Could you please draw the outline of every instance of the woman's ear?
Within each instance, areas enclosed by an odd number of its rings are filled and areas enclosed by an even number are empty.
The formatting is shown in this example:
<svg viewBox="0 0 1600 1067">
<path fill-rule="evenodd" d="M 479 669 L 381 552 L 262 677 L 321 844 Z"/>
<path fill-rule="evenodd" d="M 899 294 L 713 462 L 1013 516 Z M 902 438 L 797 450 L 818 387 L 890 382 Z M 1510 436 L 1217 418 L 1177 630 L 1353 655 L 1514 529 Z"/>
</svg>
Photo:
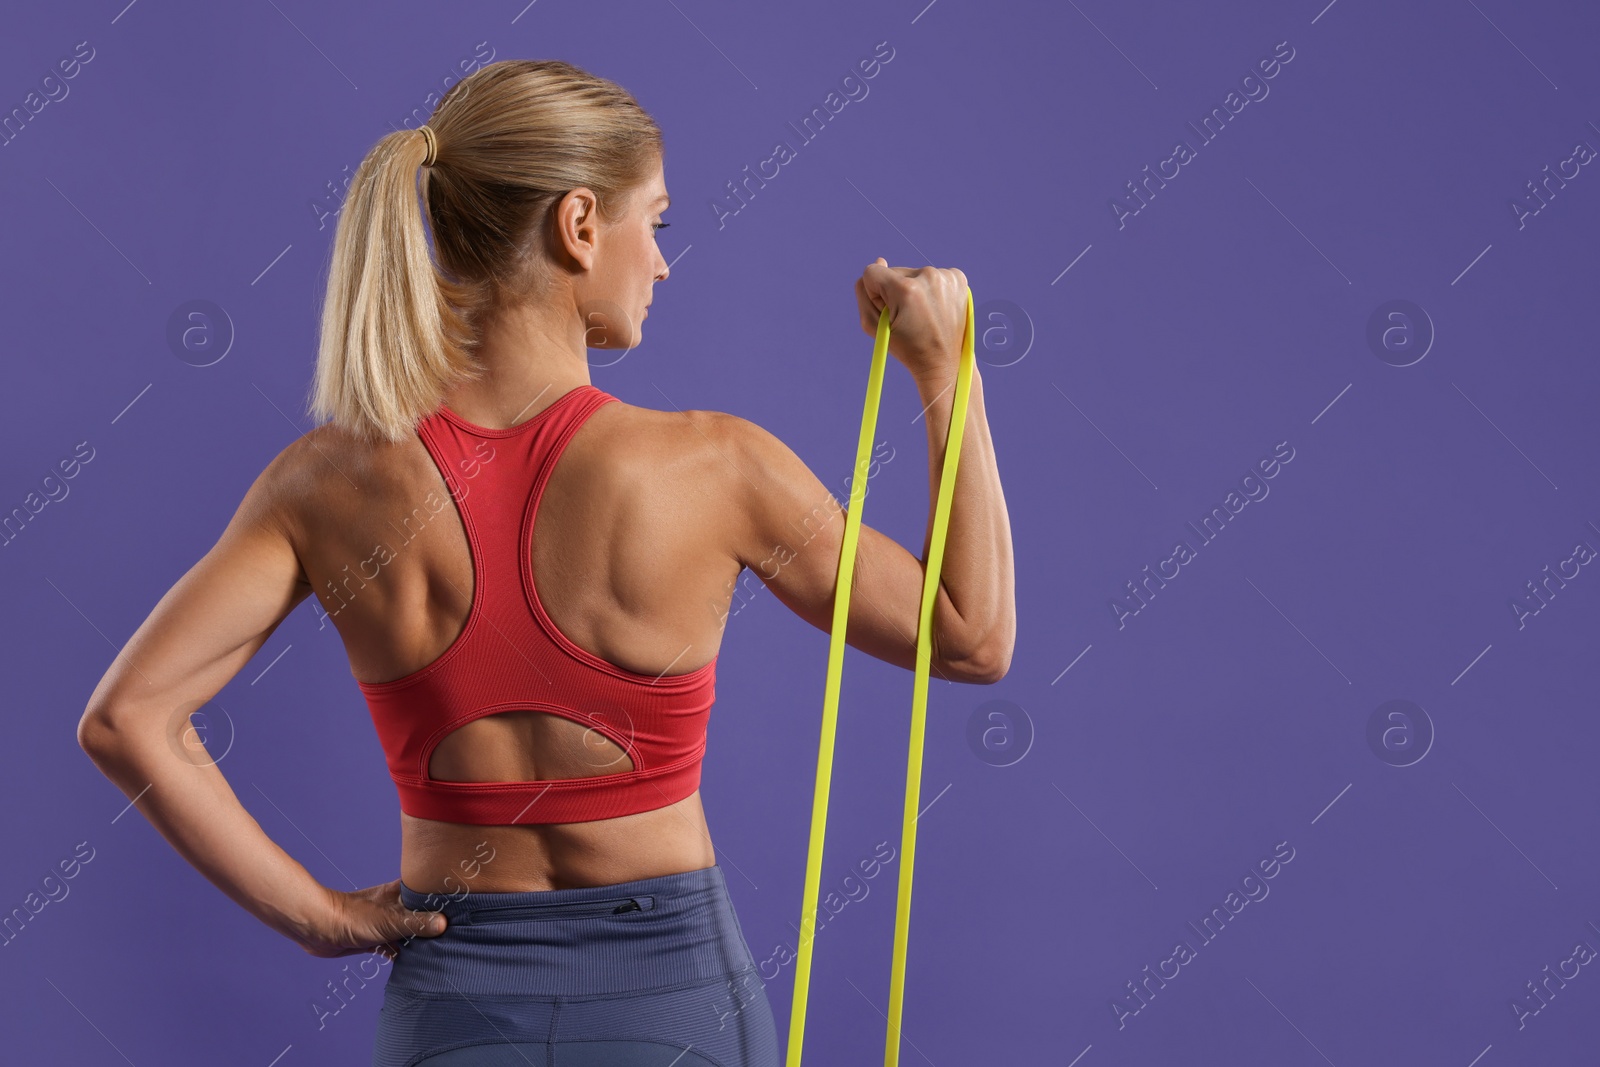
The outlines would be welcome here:
<svg viewBox="0 0 1600 1067">
<path fill-rule="evenodd" d="M 553 216 L 553 251 L 563 252 L 584 270 L 592 270 L 599 227 L 598 200 L 592 189 L 580 186 L 566 193 L 557 204 Z"/>
</svg>

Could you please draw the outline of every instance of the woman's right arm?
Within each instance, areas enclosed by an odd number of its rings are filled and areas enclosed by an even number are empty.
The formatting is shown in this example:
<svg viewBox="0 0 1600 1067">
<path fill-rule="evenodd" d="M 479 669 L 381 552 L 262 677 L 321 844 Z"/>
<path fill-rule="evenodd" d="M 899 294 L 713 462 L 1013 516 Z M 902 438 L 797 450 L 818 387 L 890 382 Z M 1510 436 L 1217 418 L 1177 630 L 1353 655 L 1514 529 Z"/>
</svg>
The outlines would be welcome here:
<svg viewBox="0 0 1600 1067">
<path fill-rule="evenodd" d="M 930 476 L 929 520 L 921 559 L 865 522 L 861 524 L 846 633 L 850 646 L 909 670 L 914 669 L 925 560 L 932 537 L 933 512 L 953 408 L 955 372 L 965 329 L 966 285 L 960 272 L 886 267 L 880 263 L 869 266 L 857 288 L 865 330 L 875 334 L 878 310 L 886 301 L 892 312 L 891 351 L 910 371 L 921 396 L 928 431 Z M 712 424 L 725 457 L 727 515 L 734 556 L 760 578 L 788 608 L 826 633 L 831 627 L 846 511 L 802 460 L 772 433 L 735 415 L 719 414 Z M 981 379 L 975 368 L 950 514 L 945 553 L 932 621 L 933 674 L 946 680 L 983 684 L 997 682 L 1008 670 L 1015 638 L 1014 569 L 1009 522 L 984 406 Z"/>
<path fill-rule="evenodd" d="M 214 547 L 162 598 L 100 679 L 79 722 L 77 736 L 87 755 L 185 859 L 212 883 L 263 922 L 317 956 L 341 956 L 369 950 L 392 952 L 392 943 L 413 935 L 432 936 L 419 914 L 402 907 L 396 881 L 348 893 L 327 889 L 272 839 L 242 805 L 210 753 L 195 739 L 188 714 L 206 704 L 253 657 L 289 613 L 311 593 L 283 519 L 287 449 L 254 483 Z"/>
</svg>

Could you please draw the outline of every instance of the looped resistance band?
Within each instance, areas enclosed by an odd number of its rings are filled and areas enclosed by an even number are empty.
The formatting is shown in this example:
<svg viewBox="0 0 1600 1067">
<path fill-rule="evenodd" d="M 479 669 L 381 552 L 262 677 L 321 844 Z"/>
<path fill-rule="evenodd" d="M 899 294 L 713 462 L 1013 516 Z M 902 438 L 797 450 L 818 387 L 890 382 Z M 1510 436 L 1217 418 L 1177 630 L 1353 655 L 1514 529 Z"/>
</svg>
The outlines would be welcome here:
<svg viewBox="0 0 1600 1067">
<path fill-rule="evenodd" d="M 880 312 L 859 439 L 836 586 L 822 724 L 803 899 L 803 914 L 788 1041 L 787 1067 L 800 1067 L 833 761 L 846 626 L 870 455 L 880 401 L 890 332 L 889 309 Z M 892 974 L 885 1048 L 885 1067 L 898 1066 L 905 966 L 932 645 L 931 628 L 975 361 L 974 301 L 969 287 L 966 311 L 966 332 L 955 385 L 955 398 L 937 497 L 920 607 L 902 834 Z"/>
</svg>

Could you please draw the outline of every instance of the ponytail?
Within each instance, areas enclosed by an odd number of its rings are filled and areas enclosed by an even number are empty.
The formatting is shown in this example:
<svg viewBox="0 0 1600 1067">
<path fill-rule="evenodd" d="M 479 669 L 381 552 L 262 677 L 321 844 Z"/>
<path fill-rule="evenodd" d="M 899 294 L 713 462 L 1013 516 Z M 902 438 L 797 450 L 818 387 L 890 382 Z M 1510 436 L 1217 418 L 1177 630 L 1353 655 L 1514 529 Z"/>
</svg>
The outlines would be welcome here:
<svg viewBox="0 0 1600 1067">
<path fill-rule="evenodd" d="M 543 246 L 543 224 L 549 208 L 571 189 L 582 185 L 596 192 L 600 211 L 642 178 L 661 152 L 660 129 L 625 89 L 559 60 L 507 60 L 484 66 L 450 88 L 427 123 L 437 140 L 432 166 L 421 166 L 431 149 L 426 135 L 412 128 L 382 136 L 359 166 L 336 225 L 309 410 L 320 421 L 330 421 L 369 442 L 399 442 L 415 434 L 417 422 L 435 411 L 453 387 L 483 375 L 474 355 L 478 326 L 486 312 L 501 305 L 537 299 L 550 267 Z M 430 255 L 429 228 L 438 262 Z"/>
</svg>

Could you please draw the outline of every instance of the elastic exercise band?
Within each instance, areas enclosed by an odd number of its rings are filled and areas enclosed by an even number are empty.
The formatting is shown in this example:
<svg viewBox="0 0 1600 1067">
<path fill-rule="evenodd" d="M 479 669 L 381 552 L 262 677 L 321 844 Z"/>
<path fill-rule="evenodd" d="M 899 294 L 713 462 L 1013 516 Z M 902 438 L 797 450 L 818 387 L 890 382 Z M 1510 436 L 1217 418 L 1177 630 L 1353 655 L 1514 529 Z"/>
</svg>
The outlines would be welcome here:
<svg viewBox="0 0 1600 1067">
<path fill-rule="evenodd" d="M 871 365 L 837 579 L 803 902 L 803 914 L 788 1042 L 787 1067 L 800 1067 L 833 761 L 846 626 L 870 454 L 880 402 L 890 331 L 888 307 L 880 313 Z M 969 287 L 966 311 L 966 331 L 955 386 L 955 398 L 937 497 L 920 607 L 905 798 L 891 985 L 884 1067 L 897 1067 L 924 738 L 928 687 L 932 651 L 931 630 L 975 359 L 974 305 Z"/>
</svg>

